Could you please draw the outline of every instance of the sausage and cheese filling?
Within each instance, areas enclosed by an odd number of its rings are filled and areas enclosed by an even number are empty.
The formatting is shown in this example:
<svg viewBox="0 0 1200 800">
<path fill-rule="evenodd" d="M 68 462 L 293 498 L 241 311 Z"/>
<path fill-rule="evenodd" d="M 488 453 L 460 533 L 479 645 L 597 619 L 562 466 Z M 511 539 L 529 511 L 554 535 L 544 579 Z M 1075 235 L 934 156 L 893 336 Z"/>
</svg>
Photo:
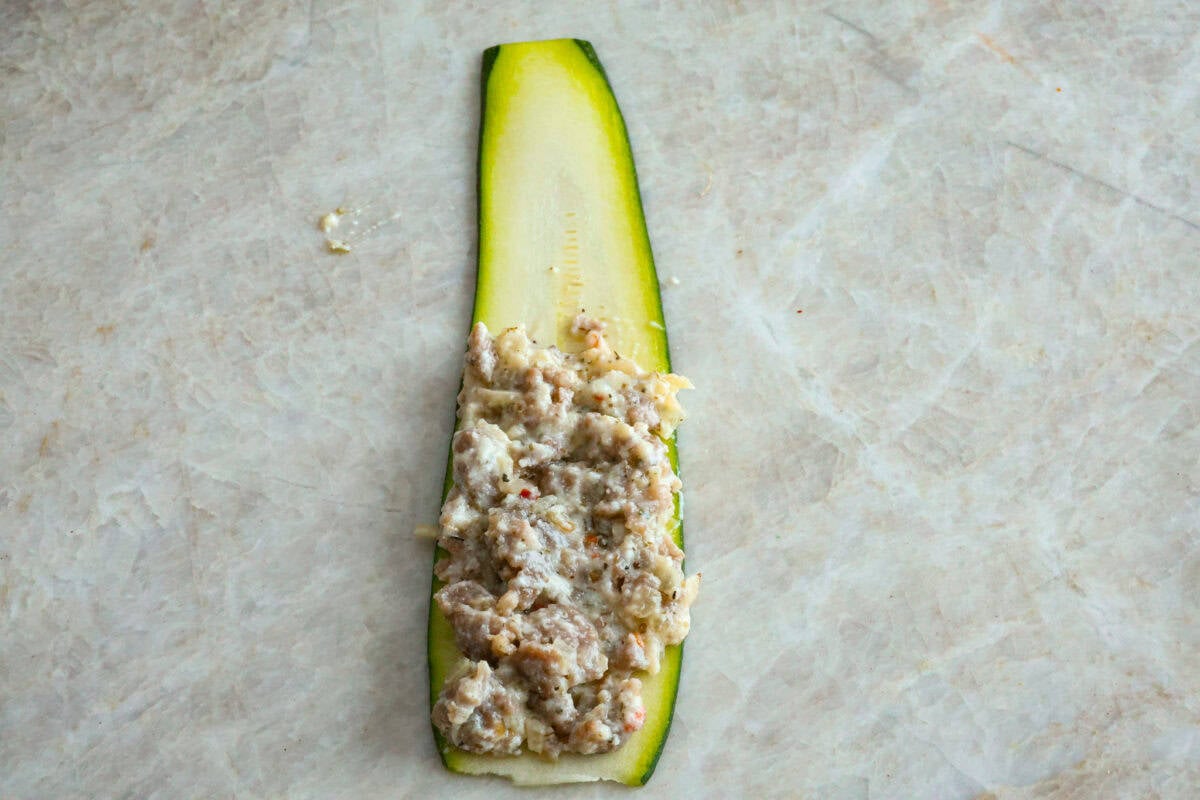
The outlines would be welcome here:
<svg viewBox="0 0 1200 800">
<path fill-rule="evenodd" d="M 441 511 L 439 544 L 448 554 L 434 569 L 445 586 L 434 595 L 467 662 L 447 680 L 432 713 L 435 726 L 458 748 L 476 753 L 515 754 L 523 749 L 553 757 L 562 752 L 601 753 L 618 747 L 645 722 L 639 674 L 657 671 L 664 646 L 680 643 L 687 634 L 699 579 L 682 574 L 683 555 L 670 536 L 679 481 L 671 466 L 665 442 L 683 416 L 675 394 L 691 384 L 679 375 L 646 372 L 608 347 L 601 324 L 580 316 L 572 329 L 587 345 L 577 356 L 532 343 L 521 327 L 507 329 L 493 338 L 481 323 L 470 334 L 459 408 L 460 426 L 452 441 L 454 485 Z"/>
</svg>

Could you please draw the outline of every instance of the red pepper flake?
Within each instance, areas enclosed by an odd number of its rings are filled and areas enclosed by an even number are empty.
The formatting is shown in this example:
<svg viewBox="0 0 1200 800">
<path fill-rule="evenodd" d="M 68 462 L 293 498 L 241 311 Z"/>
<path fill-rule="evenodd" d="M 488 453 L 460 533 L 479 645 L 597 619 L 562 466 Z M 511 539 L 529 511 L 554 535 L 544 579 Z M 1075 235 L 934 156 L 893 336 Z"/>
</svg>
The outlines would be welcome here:
<svg viewBox="0 0 1200 800">
<path fill-rule="evenodd" d="M 524 488 L 519 493 L 521 498 L 528 499 L 532 499 L 534 495 L 532 491 L 528 488 Z"/>
<path fill-rule="evenodd" d="M 604 401 L 604 396 L 600 394 L 595 394 L 594 397 L 595 402 L 600 403 Z"/>
</svg>

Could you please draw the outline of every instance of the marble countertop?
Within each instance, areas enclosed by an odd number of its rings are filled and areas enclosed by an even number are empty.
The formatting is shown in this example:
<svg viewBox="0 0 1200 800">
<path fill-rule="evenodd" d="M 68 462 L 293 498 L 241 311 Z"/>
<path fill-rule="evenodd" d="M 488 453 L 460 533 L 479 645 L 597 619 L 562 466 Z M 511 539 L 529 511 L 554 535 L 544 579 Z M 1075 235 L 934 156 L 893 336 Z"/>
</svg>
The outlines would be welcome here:
<svg viewBox="0 0 1200 800">
<path fill-rule="evenodd" d="M 673 732 L 646 796 L 833 798 L 1192 798 L 1200 781 L 1200 41 L 1200 9 L 1185 3 L 727 3 L 199 3 L 10 3 L 0 13 L 0 321 L 0 797 L 528 797 L 505 783 L 444 773 L 429 736 L 424 648 L 431 547 L 411 530 L 435 519 L 473 282 L 475 148 L 480 50 L 496 42 L 570 35 L 593 40 L 630 122 L 677 368 L 695 381 L 681 438 L 691 568 L 704 573 Z M 337 205 L 362 210 L 352 253 L 330 254 L 314 222 Z M 624 788 L 592 784 L 553 796 L 628 797 Z"/>
</svg>

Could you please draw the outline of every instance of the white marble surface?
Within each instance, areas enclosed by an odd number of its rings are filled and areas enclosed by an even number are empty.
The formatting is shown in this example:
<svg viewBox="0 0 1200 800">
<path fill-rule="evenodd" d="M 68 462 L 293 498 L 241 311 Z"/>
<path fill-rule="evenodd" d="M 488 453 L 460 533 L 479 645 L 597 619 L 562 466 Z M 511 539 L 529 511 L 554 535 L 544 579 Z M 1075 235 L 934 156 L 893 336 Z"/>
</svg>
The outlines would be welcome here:
<svg viewBox="0 0 1200 800">
<path fill-rule="evenodd" d="M 572 34 L 595 42 L 628 116 L 660 268 L 677 366 L 697 383 L 682 436 L 691 566 L 705 574 L 674 731 L 646 796 L 860 798 L 1193 798 L 1200 786 L 1200 121 L 1200 8 L 1190 3 L 563 3 L 188 3 L 8 3 L 0 16 L 0 601 L 0 797 L 526 797 L 499 781 L 451 777 L 437 763 L 426 719 L 424 633 L 430 549 L 409 532 L 435 517 L 472 285 L 474 156 L 479 51 L 494 42 Z M 401 216 L 342 257 L 324 252 L 316 217 L 347 200 Z M 626 797 L 621 787 L 584 786 L 565 797 Z"/>
</svg>

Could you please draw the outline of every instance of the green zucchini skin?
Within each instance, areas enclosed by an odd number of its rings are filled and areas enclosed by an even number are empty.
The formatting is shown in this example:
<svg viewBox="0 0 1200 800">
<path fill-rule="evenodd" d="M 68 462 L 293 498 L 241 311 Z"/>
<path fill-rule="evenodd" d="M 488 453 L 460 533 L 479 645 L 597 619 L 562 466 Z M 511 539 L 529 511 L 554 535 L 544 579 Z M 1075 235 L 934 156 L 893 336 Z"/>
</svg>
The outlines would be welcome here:
<svg viewBox="0 0 1200 800">
<path fill-rule="evenodd" d="M 483 52 L 477 177 L 479 253 L 472 322 L 482 321 L 494 332 L 523 323 L 535 340 L 569 350 L 578 348 L 567 333 L 570 318 L 581 310 L 606 322 L 611 345 L 646 369 L 670 372 L 670 360 L 660 294 L 627 129 L 604 70 L 591 44 L 576 38 L 497 45 Z M 448 770 L 468 774 L 500 774 L 519 784 L 542 785 L 608 779 L 639 787 L 651 777 L 666 742 L 676 701 L 683 645 L 667 647 L 658 674 L 644 677 L 647 725 L 616 752 L 600 755 L 565 755 L 553 762 L 531 754 L 514 757 L 479 756 L 455 749 L 433 728 L 439 756 Z M 459 656 L 452 630 L 431 598 L 443 585 L 433 577 L 427 630 L 431 709 Z M 580 244 L 567 257 L 560 246 L 564 226 L 576 231 Z M 678 494 L 672 537 L 682 547 L 682 501 Z M 442 500 L 452 487 L 452 471 L 448 462 Z M 672 465 L 679 471 L 674 437 L 668 444 Z M 434 563 L 446 554 L 438 547 Z"/>
</svg>

